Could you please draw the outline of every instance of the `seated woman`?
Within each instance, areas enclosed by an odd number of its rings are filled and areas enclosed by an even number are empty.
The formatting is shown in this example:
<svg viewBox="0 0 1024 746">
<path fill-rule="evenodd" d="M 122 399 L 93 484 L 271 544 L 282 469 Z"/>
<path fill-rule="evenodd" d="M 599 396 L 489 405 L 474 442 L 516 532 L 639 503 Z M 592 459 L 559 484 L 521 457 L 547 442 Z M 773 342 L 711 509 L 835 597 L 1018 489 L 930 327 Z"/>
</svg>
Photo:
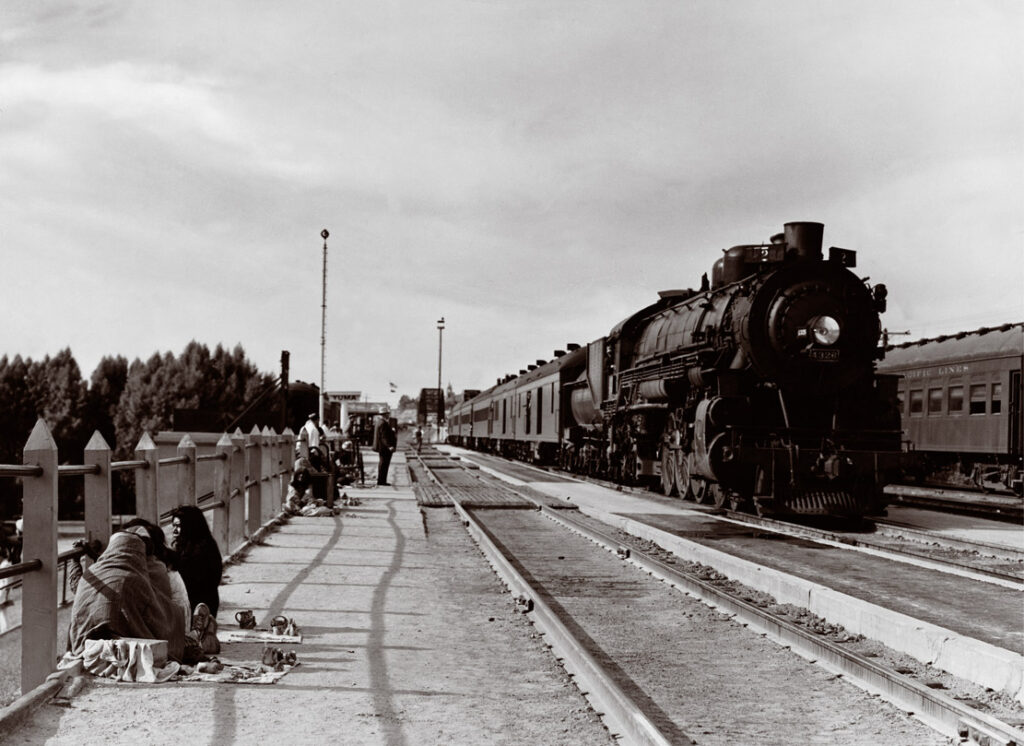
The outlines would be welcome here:
<svg viewBox="0 0 1024 746">
<path fill-rule="evenodd" d="M 197 506 L 185 505 L 172 510 L 172 536 L 177 557 L 177 569 L 186 587 L 192 613 L 200 603 L 205 603 L 214 618 L 219 608 L 219 589 L 223 566 L 220 550 L 211 533 L 202 511 Z"/>
<path fill-rule="evenodd" d="M 165 534 L 160 527 L 142 518 L 135 518 L 125 524 L 123 528 L 148 538 L 152 547 L 152 554 L 147 556 L 148 568 L 154 586 L 162 585 L 162 578 L 165 574 L 169 584 L 170 595 L 184 622 L 184 630 L 188 631 L 191 625 L 192 611 L 185 585 L 177 568 L 177 553 L 166 544 Z"/>
<path fill-rule="evenodd" d="M 184 629 L 182 616 L 173 604 L 166 575 L 161 582 L 158 571 L 156 585 L 152 582 L 147 558 L 147 541 L 135 533 L 118 532 L 113 534 L 107 547 L 94 563 L 84 570 L 74 600 L 69 631 L 69 652 L 77 657 L 83 653 L 86 640 L 95 639 L 135 638 L 166 640 L 168 644 L 168 658 L 180 661 L 184 646 Z"/>
</svg>

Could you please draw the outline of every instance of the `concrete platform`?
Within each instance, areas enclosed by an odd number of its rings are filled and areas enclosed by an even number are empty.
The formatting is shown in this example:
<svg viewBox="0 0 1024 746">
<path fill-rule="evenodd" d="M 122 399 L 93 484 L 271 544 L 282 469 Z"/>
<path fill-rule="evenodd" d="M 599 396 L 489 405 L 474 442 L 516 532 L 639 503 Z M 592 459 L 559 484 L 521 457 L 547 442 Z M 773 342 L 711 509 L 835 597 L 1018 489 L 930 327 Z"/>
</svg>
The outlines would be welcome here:
<svg viewBox="0 0 1024 746">
<path fill-rule="evenodd" d="M 216 683 L 116 684 L 87 677 L 82 692 L 41 706 L 14 733 L 0 733 L 3 744 L 179 743 L 240 744 L 458 744 L 613 743 L 603 726 L 490 569 L 451 509 L 419 510 L 401 452 L 392 463 L 391 486 L 345 487 L 347 494 L 361 501 L 335 517 L 292 517 L 226 568 L 219 619 L 222 631 L 235 628 L 235 611 L 252 609 L 261 628 L 278 614 L 294 618 L 303 636 L 301 644 L 280 646 L 295 651 L 300 664 L 272 685 Z M 220 659 L 254 662 L 262 654 L 262 642 L 224 643 Z M 375 454 L 366 453 L 367 478 L 375 473 Z"/>
</svg>

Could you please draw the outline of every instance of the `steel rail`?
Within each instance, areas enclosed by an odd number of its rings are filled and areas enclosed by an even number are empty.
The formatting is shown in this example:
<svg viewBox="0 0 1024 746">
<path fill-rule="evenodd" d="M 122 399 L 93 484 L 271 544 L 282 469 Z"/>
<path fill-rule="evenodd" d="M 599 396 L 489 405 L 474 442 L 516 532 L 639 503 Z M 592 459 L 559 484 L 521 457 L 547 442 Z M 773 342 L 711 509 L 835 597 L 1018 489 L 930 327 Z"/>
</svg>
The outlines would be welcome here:
<svg viewBox="0 0 1024 746">
<path fill-rule="evenodd" d="M 841 674 L 859 687 L 876 694 L 916 717 L 940 733 L 951 738 L 972 737 L 980 743 L 1011 745 L 1024 743 L 1024 732 L 988 714 L 971 708 L 956 700 L 872 661 L 842 648 L 711 585 L 625 545 L 616 539 L 566 515 L 537 503 L 543 515 L 584 535 L 665 582 L 737 618 L 740 622 L 764 632 L 777 642 L 822 665 Z"/>
<path fill-rule="evenodd" d="M 1022 579 L 1018 576 L 987 569 L 975 567 L 951 560 L 929 556 L 906 548 L 895 548 L 874 543 L 869 540 L 835 533 L 803 525 L 736 511 L 717 509 L 698 503 L 681 501 L 679 506 L 690 509 L 697 509 L 706 514 L 770 531 L 817 540 L 831 541 L 838 544 L 859 547 L 881 555 L 890 555 L 893 559 L 983 582 L 988 582 L 1015 590 L 1022 590 Z M 1016 549 L 956 540 L 948 540 L 917 530 L 917 535 L 930 541 L 946 544 L 952 548 L 961 548 L 984 553 L 985 549 L 993 550 L 996 556 L 1017 560 L 1024 559 L 1024 553 Z M 519 467 L 527 467 L 605 486 L 612 484 L 600 479 L 583 477 L 555 469 L 543 468 L 497 457 Z M 623 490 L 634 491 L 625 486 Z"/>
<path fill-rule="evenodd" d="M 957 514 L 977 516 L 999 521 L 1020 523 L 1024 516 L 1024 502 L 1020 498 L 1006 497 L 995 498 L 980 492 L 977 501 L 970 502 L 942 497 L 941 491 L 915 488 L 904 486 L 891 486 L 886 488 L 886 493 L 893 498 L 889 505 L 901 505 Z"/>
<path fill-rule="evenodd" d="M 864 549 L 877 556 L 891 556 L 894 560 L 952 574 L 981 582 L 987 582 L 1014 590 L 1024 590 L 1024 581 L 1018 576 L 968 565 L 957 561 L 929 556 L 909 548 L 898 548 L 876 543 L 866 539 L 807 526 L 727 510 L 720 513 L 720 517 L 732 522 L 763 529 L 775 533 Z"/>
<path fill-rule="evenodd" d="M 875 520 L 876 530 L 880 533 L 890 536 L 904 536 L 918 540 L 930 542 L 954 549 L 977 552 L 981 554 L 1017 561 L 1024 561 L 1024 550 L 1013 547 L 952 537 L 921 529 L 917 529 L 894 522 Z"/>
<path fill-rule="evenodd" d="M 620 736 L 623 743 L 647 745 L 667 745 L 672 743 L 613 680 L 608 672 L 580 643 L 534 589 L 495 545 L 485 530 L 455 496 L 437 477 L 419 453 L 416 459 L 432 481 L 448 496 L 467 530 L 504 583 L 516 597 L 517 603 L 532 614 L 532 622 L 544 635 L 565 669 L 574 676 L 581 692 L 589 699 L 612 733 Z"/>
</svg>

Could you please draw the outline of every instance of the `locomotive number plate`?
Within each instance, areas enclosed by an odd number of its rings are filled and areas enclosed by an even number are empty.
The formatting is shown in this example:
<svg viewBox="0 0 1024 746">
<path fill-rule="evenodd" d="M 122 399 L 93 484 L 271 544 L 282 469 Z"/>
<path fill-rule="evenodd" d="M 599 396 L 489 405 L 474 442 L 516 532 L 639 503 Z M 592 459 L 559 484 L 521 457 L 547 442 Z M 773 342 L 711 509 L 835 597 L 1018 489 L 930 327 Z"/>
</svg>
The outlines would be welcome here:
<svg viewBox="0 0 1024 746">
<path fill-rule="evenodd" d="M 835 349 L 812 349 L 808 351 L 808 357 L 811 359 L 821 361 L 837 361 L 839 358 L 839 350 Z"/>
</svg>

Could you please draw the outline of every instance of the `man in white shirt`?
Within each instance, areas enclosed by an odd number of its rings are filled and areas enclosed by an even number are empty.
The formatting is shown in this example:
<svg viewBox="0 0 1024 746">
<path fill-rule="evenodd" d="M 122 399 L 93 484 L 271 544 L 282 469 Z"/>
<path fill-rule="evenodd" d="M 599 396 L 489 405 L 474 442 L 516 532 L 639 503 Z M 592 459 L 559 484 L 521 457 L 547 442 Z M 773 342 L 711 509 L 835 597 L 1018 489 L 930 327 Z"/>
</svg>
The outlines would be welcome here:
<svg viewBox="0 0 1024 746">
<path fill-rule="evenodd" d="M 307 434 L 307 443 L 310 448 L 319 447 L 321 440 L 321 433 L 319 425 L 319 417 L 318 413 L 314 412 L 308 415 L 308 419 L 301 430 Z"/>
</svg>

